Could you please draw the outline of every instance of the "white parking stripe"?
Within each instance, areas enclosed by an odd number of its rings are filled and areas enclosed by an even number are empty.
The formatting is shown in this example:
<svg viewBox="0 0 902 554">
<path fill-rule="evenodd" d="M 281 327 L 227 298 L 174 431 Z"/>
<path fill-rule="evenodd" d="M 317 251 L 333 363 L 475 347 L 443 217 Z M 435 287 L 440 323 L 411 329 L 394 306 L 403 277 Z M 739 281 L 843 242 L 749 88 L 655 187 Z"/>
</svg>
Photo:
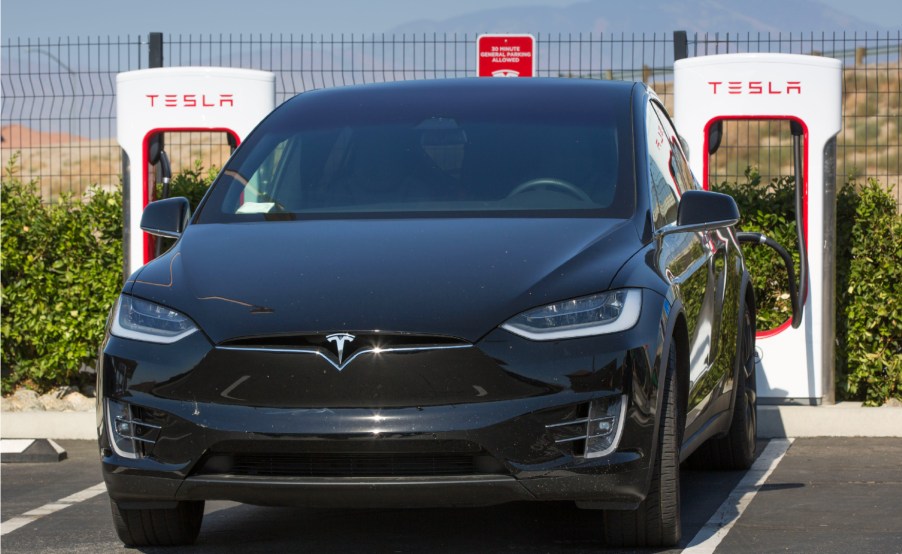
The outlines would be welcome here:
<svg viewBox="0 0 902 554">
<path fill-rule="evenodd" d="M 106 487 L 104 483 L 99 483 L 99 484 L 71 495 L 60 500 L 61 503 L 78 503 L 92 498 L 97 495 L 106 491 Z"/>
<path fill-rule="evenodd" d="M 761 487 L 767 480 L 793 442 L 792 438 L 771 440 L 762 453 L 718 509 L 695 536 L 683 552 L 685 554 L 712 554 L 745 510 Z"/>
<path fill-rule="evenodd" d="M 12 518 L 4 522 L 0 523 L 0 536 L 5 535 L 39 519 L 47 515 L 51 514 L 75 504 L 88 500 L 102 493 L 106 492 L 106 487 L 104 483 L 93 486 L 59 500 L 44 505 L 24 513 L 20 516 Z"/>
</svg>

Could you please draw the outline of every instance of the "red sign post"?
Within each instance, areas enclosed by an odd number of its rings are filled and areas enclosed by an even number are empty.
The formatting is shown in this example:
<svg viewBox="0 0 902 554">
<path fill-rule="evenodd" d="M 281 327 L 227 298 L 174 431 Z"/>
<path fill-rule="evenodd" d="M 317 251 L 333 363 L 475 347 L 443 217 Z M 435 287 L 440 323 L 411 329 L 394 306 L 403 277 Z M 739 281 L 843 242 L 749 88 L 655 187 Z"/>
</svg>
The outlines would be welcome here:
<svg viewBox="0 0 902 554">
<path fill-rule="evenodd" d="M 480 35 L 477 39 L 477 69 L 479 77 L 532 77 L 535 73 L 535 37 L 528 34 L 493 34 L 491 35 Z"/>
</svg>

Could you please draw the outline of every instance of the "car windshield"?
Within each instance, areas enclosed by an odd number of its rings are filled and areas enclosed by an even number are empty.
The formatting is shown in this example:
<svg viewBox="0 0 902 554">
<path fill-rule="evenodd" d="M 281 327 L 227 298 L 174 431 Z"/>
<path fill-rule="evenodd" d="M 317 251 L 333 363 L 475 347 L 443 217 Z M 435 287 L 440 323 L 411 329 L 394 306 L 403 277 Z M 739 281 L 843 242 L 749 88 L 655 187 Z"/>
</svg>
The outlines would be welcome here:
<svg viewBox="0 0 902 554">
<path fill-rule="evenodd" d="M 618 112 L 629 110 L 597 109 L 594 113 L 557 116 L 551 110 L 532 117 L 516 110 L 505 112 L 444 105 L 413 110 L 396 110 L 374 117 L 371 112 L 356 118 L 346 111 L 332 121 L 320 114 L 309 121 L 279 121 L 278 112 L 259 128 L 223 170 L 197 222 L 227 222 L 334 217 L 352 218 L 389 217 L 571 216 L 629 217 L 634 201 L 633 159 L 628 116 Z"/>
</svg>

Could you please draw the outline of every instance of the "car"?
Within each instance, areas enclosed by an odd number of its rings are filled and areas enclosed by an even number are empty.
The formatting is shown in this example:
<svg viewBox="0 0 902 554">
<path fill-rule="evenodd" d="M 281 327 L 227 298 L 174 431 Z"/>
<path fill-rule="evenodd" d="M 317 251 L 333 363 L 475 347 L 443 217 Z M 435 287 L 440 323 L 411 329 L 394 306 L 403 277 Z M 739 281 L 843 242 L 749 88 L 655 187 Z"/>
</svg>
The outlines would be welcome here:
<svg viewBox="0 0 902 554">
<path fill-rule="evenodd" d="M 755 458 L 755 294 L 734 232 L 740 214 L 731 196 L 701 190 L 689 169 L 679 135 L 658 96 L 642 83 L 541 78 L 432 80 L 371 84 L 302 92 L 270 113 L 231 156 L 192 216 L 185 198 L 162 199 L 146 206 L 141 225 L 146 232 L 176 239 L 175 245 L 128 277 L 108 322 L 97 376 L 99 447 L 116 530 L 125 545 L 186 544 L 197 539 L 206 499 L 271 506 L 344 507 L 482 506 L 518 501 L 568 501 L 597 512 L 607 543 L 631 546 L 675 545 L 681 537 L 679 468 L 684 460 L 708 467 L 747 468 Z"/>
</svg>

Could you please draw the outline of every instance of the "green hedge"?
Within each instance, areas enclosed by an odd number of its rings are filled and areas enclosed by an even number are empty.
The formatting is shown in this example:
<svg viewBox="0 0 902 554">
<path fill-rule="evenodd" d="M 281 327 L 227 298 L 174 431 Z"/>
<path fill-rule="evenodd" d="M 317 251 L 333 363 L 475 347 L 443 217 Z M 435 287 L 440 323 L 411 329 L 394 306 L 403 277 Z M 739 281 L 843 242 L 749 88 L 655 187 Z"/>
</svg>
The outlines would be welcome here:
<svg viewBox="0 0 902 554">
<path fill-rule="evenodd" d="M 839 198 L 846 220 L 838 224 L 837 313 L 837 331 L 838 339 L 837 366 L 838 382 L 849 397 L 863 399 L 870 405 L 880 405 L 892 398 L 902 399 L 902 216 L 898 213 L 894 198 L 871 179 L 863 188 L 846 187 Z"/>
<path fill-rule="evenodd" d="M 902 399 L 902 260 L 902 220 L 892 194 L 873 179 L 862 185 L 851 181 L 839 191 L 837 202 L 836 370 L 837 395 L 838 399 L 861 400 L 870 405 L 881 405 L 891 398 Z M 748 169 L 745 183 L 724 183 L 714 188 L 735 198 L 742 214 L 741 230 L 762 232 L 791 249 L 797 277 L 799 271 L 794 209 L 794 184 L 792 178 L 780 178 L 764 184 L 754 170 Z M 759 309 L 758 322 L 760 329 L 776 327 L 791 316 L 791 307 L 785 285 L 787 277 L 781 259 L 768 247 L 745 246 L 743 250 L 752 274 Z"/>
<path fill-rule="evenodd" d="M 15 155 L 5 169 L 2 183 L 0 272 L 2 276 L 2 392 L 7 393 L 19 385 L 42 391 L 55 386 L 74 384 L 91 377 L 79 374 L 80 367 L 94 364 L 102 338 L 105 321 L 122 285 L 122 200 L 120 191 L 108 192 L 94 188 L 83 198 L 63 197 L 58 204 L 43 205 L 34 183 L 22 183 L 16 175 L 16 159 Z M 216 173 L 215 168 L 205 172 L 197 161 L 194 166 L 175 175 L 171 184 L 171 195 L 188 196 L 194 209 Z"/>
<path fill-rule="evenodd" d="M 2 278 L 2 384 L 4 393 L 19 384 L 42 391 L 56 385 L 77 384 L 80 367 L 96 359 L 107 315 L 122 283 L 122 201 L 120 193 L 93 189 L 81 200 L 65 195 L 57 205 L 43 205 L 33 183 L 24 184 L 15 176 L 15 156 L 6 168 L 2 181 L 0 267 Z"/>
<path fill-rule="evenodd" d="M 38 390 L 77 382 L 79 366 L 93 362 L 102 337 L 104 320 L 121 287 L 121 194 L 94 190 L 84 199 L 67 198 L 65 202 L 50 206 L 42 204 L 33 184 L 23 184 L 14 174 L 15 157 L 3 175 L 2 192 L 2 360 L 4 393 L 21 384 Z M 873 180 L 863 185 L 851 183 L 839 192 L 837 210 L 837 389 L 839 398 L 856 399 L 878 406 L 891 398 L 902 399 L 902 222 L 892 196 Z M 798 263 L 794 223 L 792 179 L 783 178 L 764 184 L 751 169 L 744 184 L 723 184 L 717 188 L 734 196 L 741 209 L 743 230 L 763 232 L 785 245 L 792 246 Z M 778 258 L 768 248 L 745 248 L 759 303 L 759 327 L 774 327 L 787 319 L 791 310 L 785 289 L 786 275 Z M 175 176 L 170 194 L 190 196 L 194 207 L 215 174 L 198 165 Z"/>
</svg>

